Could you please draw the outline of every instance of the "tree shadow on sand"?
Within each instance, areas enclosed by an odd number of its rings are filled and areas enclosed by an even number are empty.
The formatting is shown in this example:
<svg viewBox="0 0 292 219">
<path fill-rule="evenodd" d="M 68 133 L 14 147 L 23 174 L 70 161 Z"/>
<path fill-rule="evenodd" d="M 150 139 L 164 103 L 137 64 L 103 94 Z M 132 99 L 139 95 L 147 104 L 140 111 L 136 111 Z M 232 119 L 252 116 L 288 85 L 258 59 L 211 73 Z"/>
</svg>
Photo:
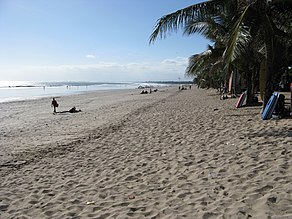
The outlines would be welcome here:
<svg viewBox="0 0 292 219">
<path fill-rule="evenodd" d="M 247 134 L 246 136 L 251 138 L 260 137 L 272 137 L 270 136 L 275 137 L 292 137 L 292 130 L 285 130 L 287 129 L 283 130 L 284 129 L 276 131 L 274 130 L 264 131 L 253 133 Z"/>
</svg>

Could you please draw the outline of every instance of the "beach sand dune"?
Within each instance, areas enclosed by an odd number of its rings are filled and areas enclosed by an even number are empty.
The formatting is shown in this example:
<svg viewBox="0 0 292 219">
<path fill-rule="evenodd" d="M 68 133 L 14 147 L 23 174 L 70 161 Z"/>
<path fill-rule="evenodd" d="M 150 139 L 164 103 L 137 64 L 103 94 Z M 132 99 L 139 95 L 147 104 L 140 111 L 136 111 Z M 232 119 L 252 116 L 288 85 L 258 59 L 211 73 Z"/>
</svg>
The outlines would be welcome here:
<svg viewBox="0 0 292 219">
<path fill-rule="evenodd" d="M 44 111 L 43 105 L 48 105 L 48 99 L 38 100 L 36 105 L 31 102 L 33 115 L 23 108 L 28 102 L 6 104 L 1 106 L 6 113 L 1 114 L 1 132 L 7 137 L 1 137 L 1 145 L 4 149 L 1 154 L 0 218 L 162 218 L 266 218 L 277 219 L 292 218 L 292 187 L 291 146 L 292 138 L 291 119 L 261 121 L 259 107 L 235 109 L 236 98 L 220 101 L 213 90 L 201 90 L 197 89 L 178 91 L 175 87 L 149 95 L 138 95 L 138 91 L 126 91 L 122 94 L 105 93 L 66 97 L 63 102 L 68 108 L 81 97 L 80 104 L 75 106 L 84 112 L 70 115 L 52 115 L 51 109 Z M 9 115 L 9 109 L 16 111 Z M 16 112 L 17 107 L 23 109 Z"/>
</svg>

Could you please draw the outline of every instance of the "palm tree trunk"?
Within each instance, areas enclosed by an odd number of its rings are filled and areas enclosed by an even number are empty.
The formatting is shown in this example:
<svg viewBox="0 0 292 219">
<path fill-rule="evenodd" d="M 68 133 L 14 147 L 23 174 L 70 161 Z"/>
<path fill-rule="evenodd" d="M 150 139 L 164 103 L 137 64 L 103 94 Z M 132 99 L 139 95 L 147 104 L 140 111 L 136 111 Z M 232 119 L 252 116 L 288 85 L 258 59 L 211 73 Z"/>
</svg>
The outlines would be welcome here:
<svg viewBox="0 0 292 219">
<path fill-rule="evenodd" d="M 273 91 L 273 86 L 274 56 L 274 51 L 273 46 L 274 34 L 272 25 L 268 15 L 268 4 L 265 0 L 261 0 L 257 3 L 259 3 L 260 10 L 259 11 L 262 15 L 261 19 L 263 23 L 264 27 L 265 34 L 264 39 L 265 37 L 266 55 L 266 82 L 263 106 L 264 108 L 267 104 L 267 103 L 272 95 Z"/>
<path fill-rule="evenodd" d="M 253 101 L 254 102 L 255 93 L 256 93 L 257 80 L 256 80 L 258 77 L 258 67 L 256 64 L 253 68 L 252 75 L 252 85 L 251 90 Z"/>
<path fill-rule="evenodd" d="M 265 107 L 271 96 L 273 92 L 273 73 L 274 69 L 273 68 L 274 60 L 273 55 L 274 57 L 273 50 L 273 38 L 271 35 L 271 33 L 267 34 L 266 35 L 266 50 L 267 54 L 266 61 L 266 82 L 264 99 L 263 106 Z"/>
<path fill-rule="evenodd" d="M 246 105 L 248 106 L 252 105 L 253 99 L 252 86 L 253 82 L 252 77 L 252 73 L 250 69 L 245 69 L 247 70 L 246 72 L 247 88 L 247 94 Z"/>
</svg>

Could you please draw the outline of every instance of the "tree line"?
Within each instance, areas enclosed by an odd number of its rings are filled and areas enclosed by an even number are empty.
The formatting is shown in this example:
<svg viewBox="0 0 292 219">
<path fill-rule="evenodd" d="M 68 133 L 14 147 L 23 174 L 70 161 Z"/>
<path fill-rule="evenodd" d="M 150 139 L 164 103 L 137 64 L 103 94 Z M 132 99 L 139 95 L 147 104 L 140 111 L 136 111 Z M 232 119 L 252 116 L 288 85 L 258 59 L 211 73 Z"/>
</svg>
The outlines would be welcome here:
<svg viewBox="0 0 292 219">
<path fill-rule="evenodd" d="M 241 85 L 239 89 L 243 88 L 247 90 L 247 105 L 252 104 L 254 95 L 260 91 L 265 106 L 273 92 L 278 89 L 280 84 L 282 89 L 287 89 L 291 80 L 292 52 L 292 0 L 209 0 L 194 4 L 159 18 L 150 37 L 150 43 L 154 43 L 158 37 L 165 38 L 168 33 L 177 31 L 182 27 L 185 35 L 191 35 L 197 33 L 201 34 L 211 41 L 206 51 L 191 56 L 186 70 L 186 75 L 193 77 L 200 86 L 217 88 L 220 86 L 227 86 L 230 76 L 234 74 L 240 77 Z"/>
</svg>

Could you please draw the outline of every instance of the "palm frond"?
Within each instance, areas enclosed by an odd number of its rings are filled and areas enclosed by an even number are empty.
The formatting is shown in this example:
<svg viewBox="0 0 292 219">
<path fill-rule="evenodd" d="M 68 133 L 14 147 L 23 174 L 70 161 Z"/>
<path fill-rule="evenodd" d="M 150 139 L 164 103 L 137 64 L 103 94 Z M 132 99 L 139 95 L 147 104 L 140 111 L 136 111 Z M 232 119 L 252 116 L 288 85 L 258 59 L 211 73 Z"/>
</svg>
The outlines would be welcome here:
<svg viewBox="0 0 292 219">
<path fill-rule="evenodd" d="M 272 14 L 275 32 L 276 35 L 286 37 L 284 36 L 291 38 L 292 28 L 292 1 L 287 2 L 283 0 L 281 1 L 279 1 L 273 2 L 273 10 L 271 10 L 271 14 Z"/>
<path fill-rule="evenodd" d="M 209 60 L 211 55 L 212 55 L 212 51 L 211 50 L 207 50 L 202 53 L 193 55 L 189 58 L 189 62 L 187 67 L 186 70 L 186 75 L 188 76 L 192 76 L 196 75 L 197 72 L 201 72 L 204 66 L 206 66 L 208 61 Z"/>
<path fill-rule="evenodd" d="M 243 23 L 243 21 L 246 15 L 249 8 L 249 6 L 247 6 L 241 15 L 235 23 L 234 27 L 232 28 L 232 32 L 229 38 L 230 39 L 223 55 L 225 64 L 229 64 L 230 63 L 242 53 L 245 49 L 249 42 L 251 38 L 251 36 L 248 30 L 244 28 Z"/>
<path fill-rule="evenodd" d="M 196 33 L 202 34 L 203 35 L 207 38 L 213 41 L 222 41 L 224 35 L 226 34 L 227 30 L 224 26 L 224 21 L 220 16 L 214 17 L 207 17 L 203 16 L 205 17 L 198 17 L 188 22 L 185 27 L 184 34 L 189 35 Z"/>
<path fill-rule="evenodd" d="M 168 32 L 175 32 L 186 25 L 189 21 L 193 20 L 197 15 L 204 16 L 202 15 L 210 16 L 214 15 L 215 16 L 222 11 L 224 4 L 223 5 L 224 0 L 211 0 L 209 1 L 195 4 L 177 11 L 175 12 L 164 16 L 157 21 L 149 40 L 149 43 L 154 43 L 154 41 L 158 38 L 156 37 L 165 38 Z"/>
</svg>

